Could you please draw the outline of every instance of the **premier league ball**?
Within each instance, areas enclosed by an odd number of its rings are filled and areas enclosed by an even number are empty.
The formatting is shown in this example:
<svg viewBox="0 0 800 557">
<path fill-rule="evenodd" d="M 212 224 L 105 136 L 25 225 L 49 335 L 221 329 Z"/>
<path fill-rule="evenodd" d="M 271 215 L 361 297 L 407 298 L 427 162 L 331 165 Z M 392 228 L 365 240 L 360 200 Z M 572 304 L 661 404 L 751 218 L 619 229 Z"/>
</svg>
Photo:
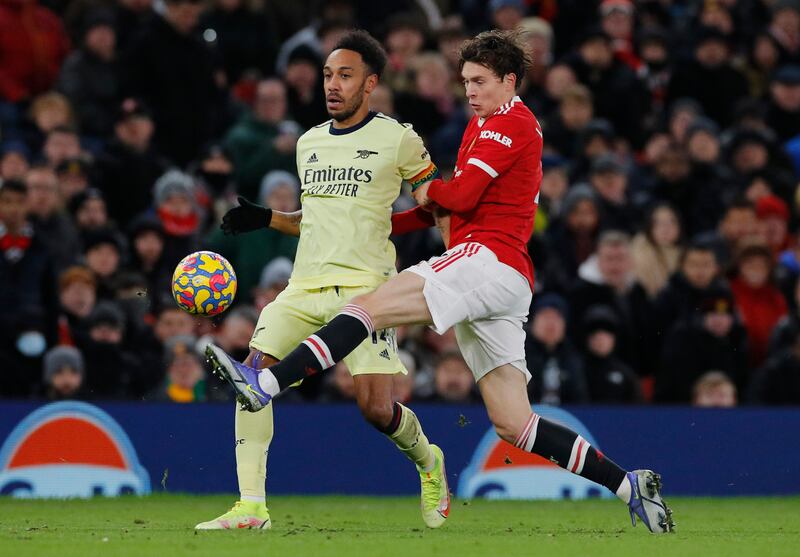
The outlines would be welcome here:
<svg viewBox="0 0 800 557">
<path fill-rule="evenodd" d="M 186 256 L 177 266 L 173 275 L 173 296 L 178 306 L 189 313 L 207 316 L 214 316 L 224 311 L 230 306 L 234 299 L 237 287 L 237 279 L 231 264 L 223 257 L 216 253 L 208 251 L 199 251 Z"/>
</svg>

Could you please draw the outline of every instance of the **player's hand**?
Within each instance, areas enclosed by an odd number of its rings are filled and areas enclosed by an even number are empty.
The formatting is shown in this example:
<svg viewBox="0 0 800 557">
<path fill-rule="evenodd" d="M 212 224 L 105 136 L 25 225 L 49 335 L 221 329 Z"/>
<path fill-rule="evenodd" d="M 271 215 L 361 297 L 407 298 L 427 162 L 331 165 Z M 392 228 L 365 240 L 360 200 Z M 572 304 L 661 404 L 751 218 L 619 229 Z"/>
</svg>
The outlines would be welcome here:
<svg viewBox="0 0 800 557">
<path fill-rule="evenodd" d="M 430 185 L 430 182 L 426 182 L 418 188 L 412 192 L 412 196 L 413 196 L 415 200 L 421 207 L 426 208 L 434 202 L 427 196 L 428 189 Z"/>
<path fill-rule="evenodd" d="M 242 196 L 238 197 L 239 206 L 231 209 L 224 215 L 222 219 L 221 228 L 225 235 L 234 235 L 269 227 L 272 216 L 272 210 L 250 202 Z"/>
</svg>

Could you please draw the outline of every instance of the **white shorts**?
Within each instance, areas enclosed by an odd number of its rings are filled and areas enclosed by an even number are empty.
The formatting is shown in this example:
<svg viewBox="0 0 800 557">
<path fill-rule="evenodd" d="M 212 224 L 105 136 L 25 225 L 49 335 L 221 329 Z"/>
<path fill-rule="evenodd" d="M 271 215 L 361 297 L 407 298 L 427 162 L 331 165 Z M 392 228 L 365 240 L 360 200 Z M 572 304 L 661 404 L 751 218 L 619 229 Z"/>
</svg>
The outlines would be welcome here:
<svg viewBox="0 0 800 557">
<path fill-rule="evenodd" d="M 426 280 L 423 292 L 433 320 L 433 329 L 441 335 L 454 325 L 460 350 L 477 381 L 494 369 L 505 364 L 511 364 L 525 374 L 528 381 L 531 377 L 526 365 L 524 347 L 526 335 L 523 325 L 527 320 L 532 294 L 527 279 L 513 268 L 499 261 L 491 250 L 479 243 L 464 243 L 450 249 L 442 255 L 420 263 L 405 270 L 422 276 Z"/>
</svg>

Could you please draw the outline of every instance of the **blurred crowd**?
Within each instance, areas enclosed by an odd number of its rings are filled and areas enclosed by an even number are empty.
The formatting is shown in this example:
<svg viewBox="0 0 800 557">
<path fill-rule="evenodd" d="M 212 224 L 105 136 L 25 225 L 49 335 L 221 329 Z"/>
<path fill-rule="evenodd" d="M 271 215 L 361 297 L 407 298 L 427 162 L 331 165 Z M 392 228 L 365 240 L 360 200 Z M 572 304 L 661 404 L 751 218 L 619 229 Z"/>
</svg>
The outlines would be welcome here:
<svg viewBox="0 0 800 557">
<path fill-rule="evenodd" d="M 351 27 L 365 28 L 384 42 L 390 63 L 371 99 L 371 108 L 414 125 L 445 177 L 450 176 L 463 130 L 471 115 L 457 73 L 459 43 L 486 28 L 520 29 L 535 60 L 518 92 L 540 121 L 544 133 L 543 178 L 535 232 L 528 245 L 537 273 L 526 348 L 532 401 L 553 404 L 800 404 L 800 66 L 800 0 L 293 0 L 0 0 L 0 398 L 153 400 L 187 402 L 229 399 L 228 389 L 209 374 L 199 353 L 210 340 L 242 360 L 260 310 L 287 286 L 297 242 L 270 229 L 235 237 L 221 235 L 217 223 L 239 195 L 285 212 L 300 207 L 294 146 L 305 129 L 327 120 L 321 81 L 321 65 L 337 40 Z M 440 336 L 423 327 L 398 330 L 399 347 L 410 374 L 396 377 L 397 400 L 467 402 L 477 400 L 474 382 L 451 333 Z M 171 298 L 171 276 L 178 259 L 199 248 L 220 252 L 233 263 L 240 281 L 236 305 L 216 319 L 195 318 L 179 310 Z M 342 363 L 333 372 L 304 383 L 287 400 L 352 400 L 354 384 Z M 444 251 L 438 232 L 431 230 L 396 238 L 399 269 Z M 414 204 L 407 190 L 395 205 L 400 211 Z"/>
</svg>

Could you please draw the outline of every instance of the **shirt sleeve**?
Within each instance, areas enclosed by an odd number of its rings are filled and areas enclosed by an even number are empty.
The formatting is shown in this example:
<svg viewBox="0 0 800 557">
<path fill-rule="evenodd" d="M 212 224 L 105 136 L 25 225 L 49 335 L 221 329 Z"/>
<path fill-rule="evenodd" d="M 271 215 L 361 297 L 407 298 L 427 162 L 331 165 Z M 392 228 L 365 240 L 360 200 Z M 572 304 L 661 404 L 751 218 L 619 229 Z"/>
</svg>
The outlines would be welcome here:
<svg viewBox="0 0 800 557">
<path fill-rule="evenodd" d="M 531 130 L 522 129 L 520 120 L 509 117 L 496 117 L 489 120 L 480 130 L 474 145 L 468 155 L 466 164 L 459 175 L 448 182 L 433 180 L 426 195 L 440 206 L 451 211 L 462 213 L 472 210 L 478 203 L 483 193 L 493 179 L 505 172 L 516 162 L 523 151 L 531 146 L 532 141 L 541 140 L 541 133 L 537 123 L 531 139 Z"/>
<path fill-rule="evenodd" d="M 436 223 L 432 213 L 423 209 L 424 208 L 418 206 L 412 209 L 392 214 L 391 218 L 392 228 L 392 235 L 400 235 L 432 227 Z"/>
<path fill-rule="evenodd" d="M 435 164 L 430 160 L 430 156 L 419 135 L 409 126 L 402 136 L 398 149 L 397 162 L 399 171 L 402 178 L 408 182 L 414 190 L 423 184 L 438 177 L 439 173 Z"/>
</svg>

